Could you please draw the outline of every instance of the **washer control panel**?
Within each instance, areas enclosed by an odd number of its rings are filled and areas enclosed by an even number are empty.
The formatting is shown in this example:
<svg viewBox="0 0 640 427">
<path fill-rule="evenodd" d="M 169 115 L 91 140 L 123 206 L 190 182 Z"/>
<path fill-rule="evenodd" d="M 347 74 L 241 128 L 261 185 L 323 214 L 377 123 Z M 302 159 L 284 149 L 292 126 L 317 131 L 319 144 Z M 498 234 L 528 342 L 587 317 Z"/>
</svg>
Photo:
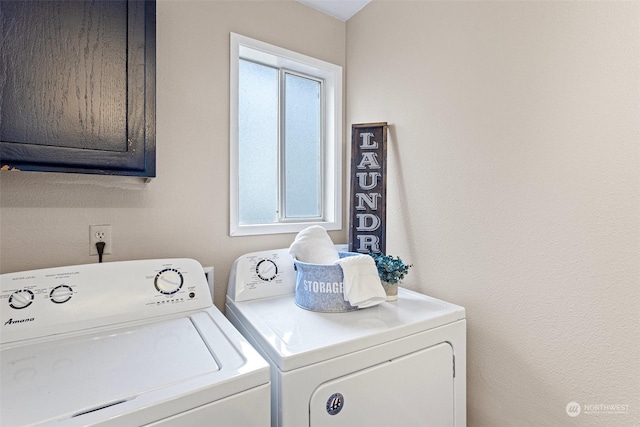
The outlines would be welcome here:
<svg viewBox="0 0 640 427">
<path fill-rule="evenodd" d="M 0 343 L 99 326 L 104 326 L 129 320 L 145 319 L 154 316 L 212 307 L 213 305 L 208 283 L 201 265 L 193 259 L 162 259 L 89 264 L 12 273 L 0 275 L 0 298 L 1 328 Z"/>
</svg>

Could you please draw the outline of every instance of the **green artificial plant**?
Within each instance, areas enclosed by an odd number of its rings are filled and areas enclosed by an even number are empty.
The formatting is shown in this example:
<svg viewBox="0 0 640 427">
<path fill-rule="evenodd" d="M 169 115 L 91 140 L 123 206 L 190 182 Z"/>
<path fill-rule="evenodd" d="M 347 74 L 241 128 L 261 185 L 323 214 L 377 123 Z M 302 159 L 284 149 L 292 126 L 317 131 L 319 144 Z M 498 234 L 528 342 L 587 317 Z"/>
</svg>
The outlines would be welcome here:
<svg viewBox="0 0 640 427">
<path fill-rule="evenodd" d="M 370 253 L 369 255 L 374 259 L 378 272 L 381 281 L 393 284 L 400 282 L 408 274 L 409 268 L 413 265 L 409 264 L 404 264 L 400 257 L 395 257 L 382 253 Z"/>
</svg>

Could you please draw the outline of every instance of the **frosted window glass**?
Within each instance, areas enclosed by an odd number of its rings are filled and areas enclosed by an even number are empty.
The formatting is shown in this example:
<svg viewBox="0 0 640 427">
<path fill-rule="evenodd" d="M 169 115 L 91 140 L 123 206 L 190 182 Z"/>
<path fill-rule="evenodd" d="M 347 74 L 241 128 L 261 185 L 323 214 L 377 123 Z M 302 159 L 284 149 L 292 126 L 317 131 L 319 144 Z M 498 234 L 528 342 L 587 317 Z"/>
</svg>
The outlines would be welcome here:
<svg viewBox="0 0 640 427">
<path fill-rule="evenodd" d="M 277 221 L 278 198 L 277 194 L 278 184 L 278 86 L 279 73 L 277 69 L 240 59 L 239 70 L 238 130 L 239 134 L 239 222 L 243 224 L 272 223 Z"/>
<path fill-rule="evenodd" d="M 320 95 L 321 85 L 318 81 L 291 74 L 285 74 L 285 188 L 285 210 L 287 218 L 318 217 L 322 214 L 320 201 L 321 193 L 320 181 L 321 153 L 321 112 Z"/>
<path fill-rule="evenodd" d="M 342 67 L 237 34 L 230 33 L 230 193 L 229 228 L 230 236 L 242 236 L 298 232 L 311 225 L 319 225 L 328 230 L 340 230 L 342 226 L 342 73 Z"/>
</svg>

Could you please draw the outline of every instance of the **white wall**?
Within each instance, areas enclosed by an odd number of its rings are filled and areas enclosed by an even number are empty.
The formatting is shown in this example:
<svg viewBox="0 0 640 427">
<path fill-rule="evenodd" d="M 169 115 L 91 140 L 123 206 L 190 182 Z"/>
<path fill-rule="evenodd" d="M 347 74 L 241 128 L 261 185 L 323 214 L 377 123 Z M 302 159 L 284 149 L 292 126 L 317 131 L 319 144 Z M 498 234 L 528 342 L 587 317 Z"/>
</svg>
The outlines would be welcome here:
<svg viewBox="0 0 640 427">
<path fill-rule="evenodd" d="M 416 263 L 406 281 L 408 287 L 465 306 L 468 314 L 468 418 L 470 426 L 637 426 L 640 421 L 640 293 L 640 2 L 428 2 L 375 0 L 347 23 L 347 123 L 389 121 L 389 154 L 387 251 Z M 571 419 L 564 410 L 571 400 L 584 405 L 613 404 L 628 405 L 628 414 L 583 414 Z"/>
<path fill-rule="evenodd" d="M 229 32 L 235 32 L 344 66 L 345 62 L 345 24 L 293 1 L 161 1 L 157 2 L 157 178 L 147 185 L 137 178 L 21 172 L 3 172 L 0 176 L 0 269 L 1 273 L 54 266 L 96 262 L 98 257 L 89 257 L 89 224 L 112 224 L 114 255 L 105 255 L 105 261 L 146 258 L 191 257 L 206 265 L 215 265 L 216 306 L 223 307 L 229 268 L 236 257 L 246 252 L 289 246 L 295 234 L 260 237 L 229 237 Z M 330 233 L 336 242 L 346 242 L 346 232 Z"/>
</svg>

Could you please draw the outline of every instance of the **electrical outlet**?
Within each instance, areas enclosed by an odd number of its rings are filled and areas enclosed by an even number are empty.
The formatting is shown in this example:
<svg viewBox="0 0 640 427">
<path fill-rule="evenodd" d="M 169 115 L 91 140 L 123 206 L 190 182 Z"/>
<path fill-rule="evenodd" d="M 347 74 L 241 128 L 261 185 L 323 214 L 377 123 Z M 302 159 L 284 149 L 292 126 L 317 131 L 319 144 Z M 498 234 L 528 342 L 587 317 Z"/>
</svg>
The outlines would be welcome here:
<svg viewBox="0 0 640 427">
<path fill-rule="evenodd" d="M 105 243 L 104 254 L 112 254 L 112 248 L 111 225 L 90 225 L 89 228 L 90 255 L 98 255 L 96 243 L 101 241 Z"/>
</svg>

